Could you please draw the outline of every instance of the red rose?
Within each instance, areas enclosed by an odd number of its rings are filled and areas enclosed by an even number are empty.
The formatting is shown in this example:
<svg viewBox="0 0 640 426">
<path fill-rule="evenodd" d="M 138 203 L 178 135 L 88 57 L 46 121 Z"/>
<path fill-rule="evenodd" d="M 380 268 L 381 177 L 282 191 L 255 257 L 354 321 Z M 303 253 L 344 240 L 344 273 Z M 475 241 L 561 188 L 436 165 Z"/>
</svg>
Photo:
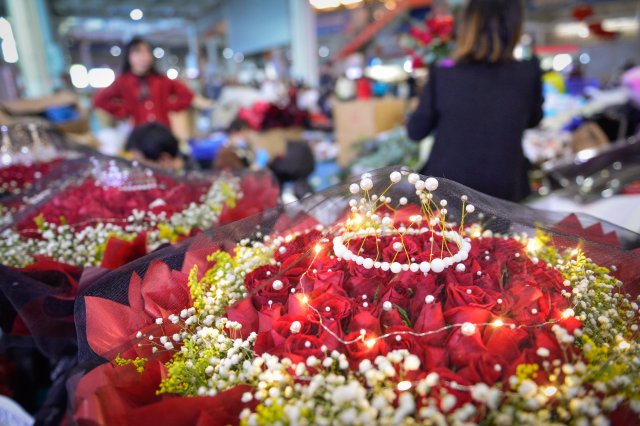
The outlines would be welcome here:
<svg viewBox="0 0 640 426">
<path fill-rule="evenodd" d="M 494 279 L 490 274 L 486 273 L 481 273 L 481 275 L 474 274 L 474 278 L 473 285 L 483 289 L 501 292 L 504 290 L 501 288 L 502 282 Z"/>
<path fill-rule="evenodd" d="M 310 301 L 309 304 L 315 311 L 311 311 L 312 319 L 316 320 L 318 319 L 318 315 L 326 320 L 335 321 L 340 321 L 351 316 L 354 304 L 352 299 L 334 294 L 324 294 Z"/>
<path fill-rule="evenodd" d="M 313 356 L 317 358 L 321 358 L 323 354 L 321 349 L 324 343 L 318 338 L 314 336 L 295 334 L 287 338 L 284 345 L 284 352 L 283 356 L 291 359 L 295 362 L 297 360 L 304 362 L 308 357 Z"/>
<path fill-rule="evenodd" d="M 281 304 L 276 304 L 269 307 L 265 307 L 265 308 L 258 311 L 259 332 L 269 331 L 272 329 L 274 322 L 278 320 L 282 315 L 283 310 Z"/>
<path fill-rule="evenodd" d="M 452 332 L 446 345 L 449 354 L 451 365 L 458 367 L 466 366 L 470 361 L 471 357 L 478 356 L 487 353 L 487 349 L 482 341 L 481 337 L 482 327 L 477 327 L 478 329 L 473 335 L 469 336 L 463 335 L 460 329 L 456 329 Z"/>
<path fill-rule="evenodd" d="M 352 277 L 345 281 L 344 288 L 348 292 L 349 296 L 357 300 L 362 299 L 363 296 L 367 296 L 367 300 L 371 302 L 377 299 L 385 292 L 388 285 L 388 278 L 381 276 L 368 279 L 363 277 Z"/>
<path fill-rule="evenodd" d="M 502 294 L 489 289 L 485 289 L 475 286 L 446 285 L 445 288 L 446 297 L 445 310 L 449 310 L 456 307 L 471 307 L 484 309 L 490 311 L 499 312 L 501 308 L 498 303 L 498 299 L 503 299 Z"/>
<path fill-rule="evenodd" d="M 408 312 L 410 300 L 411 302 L 412 296 L 414 292 L 413 288 L 399 281 L 396 281 L 386 289 L 388 290 L 383 294 L 378 302 L 379 308 L 384 303 L 388 301 L 394 305 L 394 307 L 399 307 L 404 310 Z"/>
<path fill-rule="evenodd" d="M 466 322 L 469 322 L 473 324 L 480 324 L 489 322 L 490 318 L 492 317 L 492 313 L 485 309 L 480 308 L 459 306 L 445 311 L 444 313 L 447 324 L 462 324 Z"/>
<path fill-rule="evenodd" d="M 423 274 L 414 274 L 419 278 L 414 288 L 414 294 L 410 302 L 409 311 L 410 317 L 415 324 L 425 302 L 427 296 L 433 296 L 435 300 L 440 300 L 443 289 L 443 286 L 437 284 L 435 274 L 429 274 L 425 276 Z"/>
<path fill-rule="evenodd" d="M 258 290 L 265 285 L 267 280 L 274 280 L 278 272 L 278 268 L 274 266 L 270 265 L 265 265 L 257 268 L 245 276 L 244 282 L 248 292 L 252 293 Z"/>
<path fill-rule="evenodd" d="M 405 326 L 393 326 L 385 329 L 385 334 L 390 334 L 392 335 L 384 340 L 389 351 L 400 350 L 406 350 L 411 353 L 419 353 L 418 338 L 408 333 L 412 333 L 415 331 L 410 328 Z"/>
<path fill-rule="evenodd" d="M 277 273 L 277 268 L 270 265 L 260 267 L 245 276 L 245 285 L 251 296 L 254 305 L 258 310 L 269 309 L 276 305 L 285 305 L 290 294 L 292 286 L 289 282 L 288 278 Z M 278 286 L 273 285 L 278 281 Z"/>
<path fill-rule="evenodd" d="M 518 284 L 513 286 L 507 291 L 506 296 L 510 303 L 509 315 L 513 318 L 516 323 L 526 325 L 533 325 L 543 323 L 549 318 L 550 308 L 550 300 L 548 294 L 543 293 L 539 288 L 524 284 Z"/>
<path fill-rule="evenodd" d="M 278 334 L 272 330 L 259 333 L 254 344 L 254 351 L 257 356 L 267 353 L 273 354 L 280 353 L 283 349 L 286 339 Z"/>
<path fill-rule="evenodd" d="M 550 268 L 540 262 L 534 267 L 531 275 L 540 288 L 551 293 L 555 293 L 562 298 L 561 291 L 565 289 L 563 276 L 556 269 Z"/>
<path fill-rule="evenodd" d="M 310 254 L 310 252 L 314 247 L 322 238 L 322 232 L 315 230 L 304 234 L 294 239 L 289 243 L 283 244 L 276 252 L 274 256 L 275 260 L 283 263 L 293 255 L 298 254 Z"/>
<path fill-rule="evenodd" d="M 276 320 L 273 324 L 273 330 L 281 336 L 286 338 L 293 334 L 291 331 L 291 325 L 297 321 L 301 327 L 298 333 L 302 335 L 316 335 L 318 331 L 317 323 L 311 321 L 305 316 L 283 315 Z"/>
<path fill-rule="evenodd" d="M 442 278 L 445 284 L 448 285 L 454 284 L 464 286 L 470 286 L 474 285 L 474 275 L 477 276 L 473 269 L 462 272 L 457 271 L 455 268 L 447 268 L 442 274 Z M 474 264 L 479 271 L 479 265 L 474 260 Z"/>
<path fill-rule="evenodd" d="M 511 274 L 526 274 L 530 273 L 534 269 L 534 265 L 532 261 L 526 256 L 520 255 L 519 257 L 515 257 L 515 253 L 514 255 L 508 259 L 506 263 L 508 272 Z"/>
<path fill-rule="evenodd" d="M 364 339 L 361 337 L 361 333 L 358 330 L 350 333 L 345 337 L 345 341 L 351 342 L 355 341 L 356 342 L 345 346 L 346 355 L 349 361 L 350 367 L 353 370 L 357 370 L 361 361 L 368 359 L 372 361 L 378 356 L 388 352 L 384 341 L 377 341 L 371 348 L 367 344 L 370 338 L 374 338 L 376 334 L 370 333 L 365 334 Z"/>
<path fill-rule="evenodd" d="M 300 280 L 301 276 L 309 271 L 311 266 L 312 256 L 306 252 L 302 254 L 294 254 L 288 257 L 282 264 L 279 273 L 279 275 L 286 277 L 294 288 L 297 286 Z"/>
<path fill-rule="evenodd" d="M 382 252 L 382 261 L 393 262 L 408 263 L 411 258 L 416 259 L 425 254 L 416 240 L 415 237 L 408 236 L 403 238 L 397 237 L 383 237 L 380 246 L 383 247 Z M 401 251 L 396 251 L 394 247 L 395 242 L 403 245 L 403 246 Z"/>
<path fill-rule="evenodd" d="M 379 309 L 380 315 L 380 322 L 383 327 L 389 327 L 404 326 L 411 325 L 406 322 L 406 318 L 401 315 L 398 309 L 394 307 L 394 308 L 389 311 L 386 311 L 382 309 Z"/>
<path fill-rule="evenodd" d="M 478 355 L 468 357 L 468 364 L 456 371 L 460 376 L 473 383 L 485 383 L 491 386 L 503 379 L 503 372 L 502 360 L 500 357 L 487 353 L 483 353 Z"/>
<path fill-rule="evenodd" d="M 504 358 L 507 362 L 511 362 L 519 356 L 520 352 L 520 348 L 525 346 L 530 345 L 530 336 L 525 330 L 518 328 L 512 329 L 505 320 L 506 325 L 497 327 L 491 326 L 485 328 L 482 337 L 483 342 L 489 353 Z"/>
<path fill-rule="evenodd" d="M 414 324 L 415 331 L 419 333 L 423 333 L 443 329 L 446 325 L 442 310 L 442 306 L 438 301 L 433 303 L 424 303 L 420 313 Z M 444 343 L 448 335 L 448 331 L 443 331 L 422 338 L 424 341 L 433 346 L 442 346 Z"/>
<path fill-rule="evenodd" d="M 343 271 L 327 271 L 323 269 L 317 269 L 316 272 L 309 271 L 301 277 L 300 282 L 303 291 L 312 298 L 317 297 L 324 293 L 333 293 L 346 296 L 346 293 L 343 287 L 344 273 Z"/>
<path fill-rule="evenodd" d="M 421 345 L 417 355 L 420 357 L 422 366 L 425 371 L 429 371 L 441 368 L 446 368 L 449 364 L 449 359 L 447 350 L 444 348 L 425 345 Z"/>
<path fill-rule="evenodd" d="M 357 314 L 355 314 L 349 324 L 349 330 L 352 332 L 358 332 L 363 329 L 377 334 L 381 334 L 381 325 L 379 319 L 366 310 Z"/>
</svg>

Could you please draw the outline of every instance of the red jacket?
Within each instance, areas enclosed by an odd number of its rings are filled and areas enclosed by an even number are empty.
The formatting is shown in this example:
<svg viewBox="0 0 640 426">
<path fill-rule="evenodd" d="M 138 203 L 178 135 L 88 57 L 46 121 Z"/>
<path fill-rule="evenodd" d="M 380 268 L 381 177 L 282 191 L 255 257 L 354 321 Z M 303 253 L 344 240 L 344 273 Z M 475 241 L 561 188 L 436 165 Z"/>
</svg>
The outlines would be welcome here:
<svg viewBox="0 0 640 426">
<path fill-rule="evenodd" d="M 94 106 L 107 112 L 116 118 L 121 119 L 132 118 L 135 127 L 152 122 L 158 122 L 170 127 L 169 112 L 183 110 L 189 107 L 194 96 L 192 92 L 182 83 L 157 74 L 150 74 L 144 77 L 139 77 L 131 73 L 125 73 L 114 81 L 112 85 L 98 92 L 93 99 Z M 147 81 L 148 89 L 147 94 L 141 93 L 143 79 Z"/>
</svg>

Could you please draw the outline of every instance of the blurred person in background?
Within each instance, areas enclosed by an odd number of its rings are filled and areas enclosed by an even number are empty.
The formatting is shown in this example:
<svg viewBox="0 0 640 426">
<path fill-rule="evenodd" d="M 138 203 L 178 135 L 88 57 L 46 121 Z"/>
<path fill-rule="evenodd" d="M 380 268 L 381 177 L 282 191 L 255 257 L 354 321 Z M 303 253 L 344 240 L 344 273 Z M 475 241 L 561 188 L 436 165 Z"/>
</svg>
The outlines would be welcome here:
<svg viewBox="0 0 640 426">
<path fill-rule="evenodd" d="M 530 194 L 528 178 L 529 163 L 523 154 L 522 141 L 524 131 L 539 124 L 543 116 L 543 98 L 540 66 L 537 60 L 519 62 L 515 60 L 513 52 L 522 35 L 524 16 L 523 0 L 470 0 L 462 14 L 453 66 L 447 67 L 434 66 L 431 70 L 428 83 L 420 99 L 419 106 L 407 123 L 408 133 L 413 140 L 421 140 L 434 131 L 435 141 L 429 160 L 422 170 L 423 174 L 447 178 L 493 196 L 514 201 L 521 201 Z"/>
<path fill-rule="evenodd" d="M 227 130 L 228 139 L 226 145 L 217 153 L 213 166 L 214 170 L 228 169 L 235 170 L 242 170 L 251 168 L 255 162 L 255 154 L 249 143 L 249 138 L 250 128 L 249 123 L 241 119 L 237 118 L 232 121 Z"/>
<path fill-rule="evenodd" d="M 170 127 L 169 112 L 176 112 L 189 108 L 194 98 L 193 93 L 183 84 L 176 80 L 172 80 L 158 72 L 155 67 L 155 60 L 150 43 L 141 38 L 133 38 L 124 49 L 124 62 L 121 75 L 108 87 L 98 92 L 94 99 L 94 106 L 105 111 L 117 119 L 131 119 L 135 127 L 154 122 L 160 123 L 168 128 Z"/>
<path fill-rule="evenodd" d="M 130 154 L 131 160 L 150 166 L 171 171 L 183 171 L 188 163 L 179 150 L 179 141 L 171 132 L 168 128 L 161 124 L 156 122 L 143 125 L 136 128 L 132 131 L 127 140 L 125 150 Z"/>
</svg>

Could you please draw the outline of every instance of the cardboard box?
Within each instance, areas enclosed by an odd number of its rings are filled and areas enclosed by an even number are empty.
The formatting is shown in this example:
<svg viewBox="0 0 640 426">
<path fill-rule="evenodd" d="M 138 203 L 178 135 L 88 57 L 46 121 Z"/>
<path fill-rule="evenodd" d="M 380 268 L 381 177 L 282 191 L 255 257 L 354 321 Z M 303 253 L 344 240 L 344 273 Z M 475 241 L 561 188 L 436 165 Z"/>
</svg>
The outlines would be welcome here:
<svg viewBox="0 0 640 426">
<path fill-rule="evenodd" d="M 609 145 L 609 141 L 606 135 L 599 125 L 591 122 L 587 122 L 581 126 L 573 133 L 572 146 L 573 152 L 577 153 L 583 150 L 604 147 Z"/>
<path fill-rule="evenodd" d="M 89 120 L 88 113 L 79 107 L 79 99 L 74 93 L 62 91 L 50 96 L 39 98 L 20 99 L 11 101 L 2 102 L 0 106 L 7 114 L 0 117 L 4 125 L 17 121 L 23 121 L 26 119 L 42 120 L 46 111 L 51 108 L 57 107 L 74 106 L 80 112 L 80 116 L 75 120 L 59 123 L 54 123 L 54 125 L 64 132 L 75 134 L 84 134 L 90 132 Z"/>
<path fill-rule="evenodd" d="M 268 152 L 271 159 L 272 159 L 285 154 L 288 141 L 299 141 L 303 139 L 303 130 L 299 128 L 277 128 L 265 131 L 255 132 L 251 137 L 249 142 L 254 150 L 264 150 Z"/>
<path fill-rule="evenodd" d="M 406 108 L 406 100 L 391 98 L 377 99 L 359 100 L 336 103 L 333 110 L 334 115 L 335 131 L 336 140 L 339 148 L 338 159 L 338 164 L 343 167 L 349 166 L 358 153 L 358 144 L 364 140 L 383 132 L 404 124 Z"/>
</svg>

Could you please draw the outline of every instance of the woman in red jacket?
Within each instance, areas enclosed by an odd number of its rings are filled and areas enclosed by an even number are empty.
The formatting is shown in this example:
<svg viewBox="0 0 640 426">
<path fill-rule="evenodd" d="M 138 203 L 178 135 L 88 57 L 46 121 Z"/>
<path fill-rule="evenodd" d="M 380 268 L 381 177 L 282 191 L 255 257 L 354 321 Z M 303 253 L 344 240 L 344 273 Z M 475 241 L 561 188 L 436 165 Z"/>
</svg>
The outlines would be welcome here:
<svg viewBox="0 0 640 426">
<path fill-rule="evenodd" d="M 94 106 L 103 110 L 118 119 L 131 118 L 135 127 L 153 122 L 158 122 L 170 128 L 169 112 L 187 109 L 191 104 L 194 95 L 184 84 L 159 74 L 155 68 L 155 61 L 150 43 L 140 38 L 135 38 L 125 47 L 123 73 L 116 79 L 112 85 L 98 92 L 94 99 Z"/>
</svg>

